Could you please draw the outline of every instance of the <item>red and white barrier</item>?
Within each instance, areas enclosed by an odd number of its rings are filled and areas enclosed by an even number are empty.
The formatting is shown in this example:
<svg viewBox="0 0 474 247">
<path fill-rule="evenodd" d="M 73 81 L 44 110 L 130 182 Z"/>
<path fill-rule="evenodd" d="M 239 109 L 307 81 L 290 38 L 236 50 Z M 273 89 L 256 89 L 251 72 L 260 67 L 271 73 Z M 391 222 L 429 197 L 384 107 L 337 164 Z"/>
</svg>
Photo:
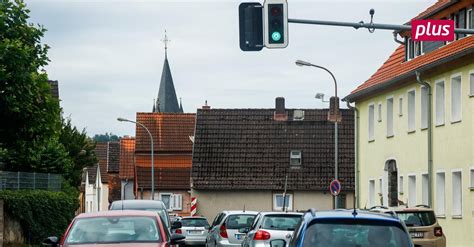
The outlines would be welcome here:
<svg viewBox="0 0 474 247">
<path fill-rule="evenodd" d="M 196 197 L 192 197 L 191 200 L 191 216 L 195 216 L 197 212 L 197 199 Z"/>
</svg>

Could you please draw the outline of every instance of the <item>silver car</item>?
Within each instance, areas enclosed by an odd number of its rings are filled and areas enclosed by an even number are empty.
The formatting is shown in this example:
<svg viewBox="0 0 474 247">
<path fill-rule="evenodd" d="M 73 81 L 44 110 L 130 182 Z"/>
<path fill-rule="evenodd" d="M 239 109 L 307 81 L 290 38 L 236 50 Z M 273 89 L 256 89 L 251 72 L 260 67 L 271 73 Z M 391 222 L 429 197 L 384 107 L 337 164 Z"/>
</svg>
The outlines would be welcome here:
<svg viewBox="0 0 474 247">
<path fill-rule="evenodd" d="M 256 217 L 252 225 L 248 228 L 241 229 L 240 231 L 247 234 L 242 244 L 243 247 L 269 247 L 272 245 L 270 243 L 272 240 L 283 239 L 288 243 L 297 225 L 300 221 L 302 217 L 303 213 L 289 212 L 260 212 Z"/>
<path fill-rule="evenodd" d="M 184 243 L 186 246 L 191 245 L 203 245 L 206 243 L 207 233 L 208 235 L 209 224 L 206 218 L 202 217 L 183 217 L 180 221 L 182 226 L 178 229 L 176 229 L 176 233 L 182 235 L 186 237 Z"/>
<path fill-rule="evenodd" d="M 240 246 L 246 234 L 238 231 L 244 228 L 250 227 L 254 219 L 258 212 L 252 211 L 223 211 L 216 216 L 209 230 L 208 236 L 206 242 L 206 247 L 233 247 Z"/>
</svg>

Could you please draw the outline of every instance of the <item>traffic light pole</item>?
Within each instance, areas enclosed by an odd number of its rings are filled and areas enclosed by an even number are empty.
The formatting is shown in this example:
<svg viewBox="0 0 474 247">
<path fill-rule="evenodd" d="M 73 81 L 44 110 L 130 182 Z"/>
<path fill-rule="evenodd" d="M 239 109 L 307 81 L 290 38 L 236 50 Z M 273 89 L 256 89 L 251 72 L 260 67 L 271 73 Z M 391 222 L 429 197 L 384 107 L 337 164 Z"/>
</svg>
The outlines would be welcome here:
<svg viewBox="0 0 474 247">
<path fill-rule="evenodd" d="M 409 25 L 405 25 L 383 24 L 379 24 L 371 22 L 372 23 L 364 23 L 363 21 L 357 22 L 346 22 L 330 21 L 316 20 L 294 19 L 290 19 L 289 17 L 288 22 L 290 23 L 307 24 L 320 25 L 335 26 L 352 27 L 356 29 L 362 28 L 366 28 L 370 30 L 380 29 L 385 30 L 405 31 L 409 31 L 413 28 Z M 474 29 L 463 29 L 455 28 L 454 31 L 455 33 L 466 34 L 474 34 Z"/>
</svg>

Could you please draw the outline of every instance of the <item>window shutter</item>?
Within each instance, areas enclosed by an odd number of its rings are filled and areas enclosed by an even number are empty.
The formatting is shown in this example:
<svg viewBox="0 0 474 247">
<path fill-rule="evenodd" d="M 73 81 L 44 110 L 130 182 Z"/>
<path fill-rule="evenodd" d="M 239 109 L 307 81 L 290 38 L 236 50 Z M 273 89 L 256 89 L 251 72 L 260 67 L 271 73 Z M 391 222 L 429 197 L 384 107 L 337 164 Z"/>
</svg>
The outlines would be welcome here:
<svg viewBox="0 0 474 247">
<path fill-rule="evenodd" d="M 174 206 L 174 210 L 182 210 L 182 195 L 180 194 L 174 194 L 174 202 L 175 200 Z"/>
<path fill-rule="evenodd" d="M 171 210 L 175 210 L 175 194 L 171 194 L 170 197 L 170 205 L 169 209 Z"/>
</svg>

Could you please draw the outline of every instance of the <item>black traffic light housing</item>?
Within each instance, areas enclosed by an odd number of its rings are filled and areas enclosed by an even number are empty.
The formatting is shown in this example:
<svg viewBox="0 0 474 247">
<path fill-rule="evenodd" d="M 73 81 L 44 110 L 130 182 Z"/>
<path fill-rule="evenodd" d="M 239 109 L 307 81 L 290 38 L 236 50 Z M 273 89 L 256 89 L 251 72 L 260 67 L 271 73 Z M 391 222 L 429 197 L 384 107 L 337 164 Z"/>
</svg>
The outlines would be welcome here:
<svg viewBox="0 0 474 247">
<path fill-rule="evenodd" d="M 243 51 L 260 51 L 264 47 L 263 42 L 263 26 L 262 5 L 257 2 L 248 2 L 239 4 L 239 35 L 240 49 Z"/>
</svg>

